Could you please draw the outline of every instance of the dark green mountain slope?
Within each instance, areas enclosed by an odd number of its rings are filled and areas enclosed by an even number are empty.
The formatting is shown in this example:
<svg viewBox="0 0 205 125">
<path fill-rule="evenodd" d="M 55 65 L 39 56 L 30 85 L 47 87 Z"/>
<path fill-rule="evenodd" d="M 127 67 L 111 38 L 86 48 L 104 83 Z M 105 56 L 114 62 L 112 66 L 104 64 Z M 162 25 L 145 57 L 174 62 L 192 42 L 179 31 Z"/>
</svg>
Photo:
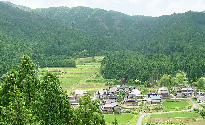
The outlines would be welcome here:
<svg viewBox="0 0 205 125">
<path fill-rule="evenodd" d="M 79 54 L 85 50 L 87 51 L 86 55 L 93 55 L 102 50 L 104 51 L 104 47 L 106 44 L 105 40 L 95 37 L 90 36 L 86 32 L 70 28 L 55 21 L 45 17 L 38 15 L 34 13 L 24 11 L 15 7 L 8 5 L 4 3 L 0 2 L 0 38 L 1 46 L 0 50 L 1 54 L 1 59 L 0 64 L 1 69 L 0 74 L 5 73 L 8 69 L 12 68 L 12 65 L 16 65 L 19 61 L 23 53 L 28 53 L 34 60 L 38 61 L 40 66 L 68 66 L 69 56 L 73 56 L 73 53 Z M 96 49 L 95 46 L 101 46 L 101 48 Z"/>
<path fill-rule="evenodd" d="M 18 56 L 25 52 L 29 53 L 32 58 L 40 63 L 40 66 L 64 66 L 68 57 L 73 55 L 88 56 L 98 55 L 110 51 L 121 51 L 128 50 L 137 52 L 146 56 L 152 55 L 154 57 L 158 57 L 158 54 L 161 54 L 170 60 L 174 66 L 173 70 L 181 70 L 189 73 L 190 76 L 194 81 L 201 76 L 203 76 L 205 67 L 204 68 L 205 38 L 205 13 L 201 12 L 188 12 L 180 14 L 174 14 L 167 16 L 155 17 L 135 16 L 131 16 L 117 12 L 83 7 L 76 7 L 72 8 L 62 7 L 55 7 L 44 9 L 37 9 L 33 10 L 20 8 L 11 4 L 7 5 L 0 2 L 0 24 L 1 42 L 6 46 L 0 49 L 6 53 L 14 53 L 12 58 L 2 54 L 4 57 L 4 65 L 8 59 L 14 60 L 21 56 Z M 196 76 L 191 76 L 192 74 L 196 74 L 198 72 Z"/>
<path fill-rule="evenodd" d="M 205 46 L 205 13 L 199 12 L 194 12 L 190 11 L 185 13 L 179 14 L 174 14 L 167 16 L 156 17 L 134 16 L 130 16 L 120 13 L 112 11 L 108 11 L 99 9 L 94 9 L 83 7 L 68 8 L 66 7 L 60 7 L 56 8 L 39 9 L 33 10 L 33 12 L 47 17 L 55 20 L 67 26 L 86 31 L 90 34 L 99 36 L 109 38 L 112 44 L 120 46 L 120 50 L 127 50 L 136 51 L 142 53 L 145 57 L 147 61 L 146 67 L 150 67 L 155 70 L 147 70 L 141 71 L 140 75 L 144 75 L 142 79 L 147 80 L 152 76 L 153 72 L 158 72 L 157 76 L 161 76 L 165 73 L 173 74 L 178 70 L 187 72 L 190 81 L 194 81 L 205 74 L 205 66 L 204 61 L 205 50 L 203 46 Z M 121 64 L 114 66 L 110 66 L 113 68 L 108 68 L 104 75 L 106 78 L 106 75 L 113 78 L 130 77 L 128 73 L 125 74 L 129 76 L 118 75 L 121 72 L 116 72 L 116 75 L 113 71 Z M 170 61 L 166 61 L 166 65 L 162 66 L 158 70 L 152 66 L 159 67 L 163 61 L 157 61 L 149 56 L 158 57 L 162 57 Z M 115 60 L 113 56 L 110 56 L 110 60 L 114 61 L 121 62 L 121 60 Z M 105 63 L 105 66 L 110 64 L 111 62 L 105 60 L 108 64 Z M 127 66 L 132 65 L 132 64 L 127 63 Z M 145 61 L 139 64 L 145 64 Z M 118 70 L 123 71 L 122 68 Z M 159 54 L 165 55 L 163 56 L 157 54 Z M 138 66 L 143 67 L 143 65 Z M 130 75 L 133 75 L 133 71 L 132 73 Z M 172 70 L 171 72 L 168 70 Z"/>
<path fill-rule="evenodd" d="M 135 51 L 143 48 L 145 50 L 154 52 L 159 50 L 163 52 L 168 54 L 169 49 L 174 47 L 168 44 L 176 43 L 176 45 L 180 44 L 184 46 L 181 42 L 198 44 L 196 45 L 204 44 L 204 40 L 203 35 L 205 35 L 204 27 L 205 13 L 193 12 L 190 11 L 182 14 L 173 14 L 169 16 L 154 17 L 136 16 L 130 16 L 120 13 L 112 11 L 108 11 L 100 9 L 94 9 L 83 7 L 68 8 L 66 7 L 56 7 L 58 8 L 37 9 L 32 11 L 39 14 L 55 20 L 61 23 L 74 28 L 79 29 L 86 31 L 92 35 L 102 36 L 109 38 L 114 42 L 119 44 L 127 49 L 128 48 Z M 163 45 L 167 43 L 166 47 L 159 48 L 159 45 Z M 158 46 L 156 47 L 150 46 L 149 44 Z"/>
</svg>

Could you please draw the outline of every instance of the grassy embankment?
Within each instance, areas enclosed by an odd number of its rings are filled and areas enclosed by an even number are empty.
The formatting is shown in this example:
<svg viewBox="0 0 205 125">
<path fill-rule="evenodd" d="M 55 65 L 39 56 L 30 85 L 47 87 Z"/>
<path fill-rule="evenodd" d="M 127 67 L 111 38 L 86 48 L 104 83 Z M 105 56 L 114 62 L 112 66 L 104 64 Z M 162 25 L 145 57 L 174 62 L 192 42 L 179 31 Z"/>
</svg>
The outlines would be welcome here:
<svg viewBox="0 0 205 125">
<path fill-rule="evenodd" d="M 86 57 L 88 58 L 78 58 L 76 61 L 76 68 L 44 68 L 40 69 L 40 74 L 42 74 L 46 72 L 47 71 L 49 71 L 56 74 L 59 78 L 62 83 L 61 84 L 63 90 L 67 91 L 68 95 L 73 94 L 71 93 L 75 90 L 86 90 L 89 92 L 87 93 L 93 94 L 93 92 L 97 91 L 102 88 L 106 88 L 105 83 L 106 85 L 107 80 L 103 79 L 99 74 L 101 62 L 103 58 L 104 57 L 95 57 L 94 59 L 90 57 Z"/>
</svg>

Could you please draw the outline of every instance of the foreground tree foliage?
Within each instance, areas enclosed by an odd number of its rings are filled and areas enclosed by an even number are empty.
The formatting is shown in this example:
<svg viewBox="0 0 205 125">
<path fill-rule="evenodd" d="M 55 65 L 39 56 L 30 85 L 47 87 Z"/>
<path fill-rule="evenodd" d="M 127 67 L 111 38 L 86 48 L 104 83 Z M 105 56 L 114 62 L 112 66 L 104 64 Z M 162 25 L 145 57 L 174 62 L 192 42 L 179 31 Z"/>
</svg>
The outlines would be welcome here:
<svg viewBox="0 0 205 125">
<path fill-rule="evenodd" d="M 5 80 L 0 85 L 0 124 L 12 124 L 16 125 L 23 124 L 54 124 L 52 125 L 61 124 L 71 124 L 69 125 L 78 124 L 105 124 L 104 117 L 99 107 L 99 103 L 96 101 L 91 101 L 90 96 L 83 97 L 80 102 L 80 107 L 77 109 L 75 109 L 71 106 L 66 94 L 60 86 L 60 82 L 56 75 L 48 72 L 45 74 L 41 80 L 37 76 L 35 68 L 35 64 L 31 61 L 29 56 L 25 54 L 22 58 L 22 61 L 19 67 L 19 71 L 12 70 L 7 74 Z"/>
<path fill-rule="evenodd" d="M 77 109 L 78 121 L 79 121 L 78 124 L 87 125 L 96 125 L 105 124 L 104 115 L 103 115 L 101 110 L 99 106 L 100 102 L 98 101 L 91 101 L 90 96 L 87 95 L 83 97 L 79 100 L 80 107 Z"/>
</svg>

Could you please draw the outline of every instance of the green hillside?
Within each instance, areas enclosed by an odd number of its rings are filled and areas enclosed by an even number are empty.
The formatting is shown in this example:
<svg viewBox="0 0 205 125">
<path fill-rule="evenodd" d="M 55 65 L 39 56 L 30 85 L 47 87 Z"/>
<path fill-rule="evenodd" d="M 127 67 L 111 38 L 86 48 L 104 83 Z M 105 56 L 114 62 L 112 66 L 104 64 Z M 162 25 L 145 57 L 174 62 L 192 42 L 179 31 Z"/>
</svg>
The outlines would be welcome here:
<svg viewBox="0 0 205 125">
<path fill-rule="evenodd" d="M 196 80 L 205 74 L 204 54 L 205 50 L 203 46 L 205 46 L 205 37 L 204 39 L 205 31 L 205 13 L 199 12 L 194 12 L 190 11 L 185 13 L 178 14 L 174 14 L 167 16 L 155 17 L 135 16 L 131 16 L 117 12 L 99 9 L 95 9 L 84 7 L 76 7 L 72 8 L 64 7 L 51 7 L 53 8 L 39 9 L 32 10 L 32 12 L 42 15 L 55 20 L 64 25 L 83 30 L 90 34 L 100 37 L 110 38 L 109 39 L 114 52 L 117 47 L 121 54 L 113 54 L 107 55 L 103 62 L 103 74 L 105 78 L 114 78 L 118 79 L 124 77 L 130 79 L 138 79 L 142 81 L 146 81 L 151 79 L 151 77 L 157 77 L 154 79 L 160 79 L 164 73 L 173 75 L 177 72 L 182 71 L 187 72 L 187 76 L 190 82 Z M 138 53 L 121 52 L 125 50 L 140 52 Z"/>
<path fill-rule="evenodd" d="M 138 69 L 145 69 L 140 72 L 136 71 L 138 73 L 132 75 L 141 74 L 138 76 L 128 76 L 112 74 L 113 78 L 127 77 L 132 78 L 139 78 L 143 79 L 142 81 L 148 80 L 152 75 L 156 71 L 159 78 L 165 73 L 175 74 L 178 70 L 186 72 L 190 81 L 195 81 L 202 76 L 204 76 L 205 71 L 204 56 L 205 50 L 203 46 L 205 46 L 205 13 L 201 12 L 194 12 L 190 11 L 185 13 L 168 15 L 159 17 L 131 16 L 121 13 L 113 11 L 108 11 L 100 9 L 95 9 L 84 7 L 76 7 L 72 8 L 64 7 L 54 7 L 43 9 L 28 9 L 28 8 L 11 4 L 7 4 L 0 2 L 0 35 L 0 43 L 5 46 L 0 47 L 2 61 L 0 61 L 1 68 L 1 74 L 5 73 L 8 69 L 15 68 L 15 65 L 19 60 L 23 53 L 28 53 L 35 62 L 41 67 L 75 67 L 76 65 L 73 58 L 100 55 L 104 55 L 111 52 L 128 50 L 134 52 L 132 55 L 137 58 L 133 59 L 143 65 L 138 65 Z M 138 58 L 143 58 L 142 61 L 137 61 Z M 120 61 L 112 59 L 112 63 L 117 64 L 113 61 Z M 167 65 L 163 65 L 161 60 Z M 146 69 L 147 65 L 151 69 Z M 105 77 L 110 74 L 104 74 Z M 136 64 L 132 66 L 136 68 Z M 111 67 L 115 69 L 119 67 Z M 103 64 L 106 68 L 106 63 Z M 130 63 L 128 67 L 132 65 Z M 104 62 L 109 62 L 105 60 Z"/>
<path fill-rule="evenodd" d="M 56 66 L 67 67 L 71 66 L 71 67 L 75 66 L 72 59 L 70 59 L 70 56 L 75 55 L 86 56 L 90 56 L 95 54 L 101 50 L 94 48 L 94 46 L 101 46 L 102 50 L 104 45 L 101 45 L 101 39 L 91 36 L 85 32 L 68 27 L 48 18 L 41 16 L 31 12 L 27 12 L 20 9 L 4 3 L 0 2 L 0 41 L 1 45 L 0 49 L 1 55 L 0 68 L 1 66 L 0 74 L 5 73 L 10 69 L 16 67 L 20 60 L 20 57 L 22 57 L 23 53 L 28 53 L 34 61 L 38 62 L 39 66 L 43 67 L 48 66 Z"/>
<path fill-rule="evenodd" d="M 108 38 L 112 41 L 111 42 L 118 46 L 122 49 L 127 49 L 131 50 L 138 51 L 143 48 L 144 51 L 153 52 L 162 52 L 168 54 L 173 51 L 182 52 L 184 45 L 188 43 L 196 45 L 204 44 L 204 40 L 203 35 L 205 35 L 204 29 L 205 23 L 204 21 L 205 17 L 205 13 L 195 12 L 190 11 L 185 13 L 179 14 L 174 14 L 167 16 L 156 17 L 136 16 L 131 16 L 121 13 L 113 11 L 108 11 L 100 9 L 95 9 L 84 7 L 76 7 L 72 8 L 64 7 L 51 7 L 53 8 L 39 9 L 32 10 L 32 12 L 42 15 L 55 20 L 63 24 L 74 28 L 84 30 L 90 34 Z"/>
</svg>

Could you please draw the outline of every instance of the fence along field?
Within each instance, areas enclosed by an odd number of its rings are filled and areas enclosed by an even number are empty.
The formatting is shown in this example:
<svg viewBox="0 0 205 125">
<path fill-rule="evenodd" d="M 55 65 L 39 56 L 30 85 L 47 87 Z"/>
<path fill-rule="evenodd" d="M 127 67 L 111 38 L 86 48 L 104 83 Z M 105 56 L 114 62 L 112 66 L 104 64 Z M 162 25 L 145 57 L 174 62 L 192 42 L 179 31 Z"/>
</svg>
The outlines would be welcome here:
<svg viewBox="0 0 205 125">
<path fill-rule="evenodd" d="M 62 83 L 61 84 L 62 88 L 66 91 L 67 91 L 68 95 L 71 95 L 74 90 L 86 90 L 89 92 L 87 93 L 93 94 L 93 92 L 98 90 L 102 88 L 105 88 L 105 84 L 106 82 L 99 74 L 101 62 L 103 58 L 104 57 L 97 57 L 91 58 L 93 57 L 88 57 L 86 58 L 78 58 L 76 61 L 76 68 L 41 68 L 39 71 L 41 72 L 38 74 L 42 74 L 46 72 L 47 71 L 49 71 L 56 74 L 59 78 Z M 103 81 L 101 82 L 91 82 L 93 81 Z"/>
</svg>

